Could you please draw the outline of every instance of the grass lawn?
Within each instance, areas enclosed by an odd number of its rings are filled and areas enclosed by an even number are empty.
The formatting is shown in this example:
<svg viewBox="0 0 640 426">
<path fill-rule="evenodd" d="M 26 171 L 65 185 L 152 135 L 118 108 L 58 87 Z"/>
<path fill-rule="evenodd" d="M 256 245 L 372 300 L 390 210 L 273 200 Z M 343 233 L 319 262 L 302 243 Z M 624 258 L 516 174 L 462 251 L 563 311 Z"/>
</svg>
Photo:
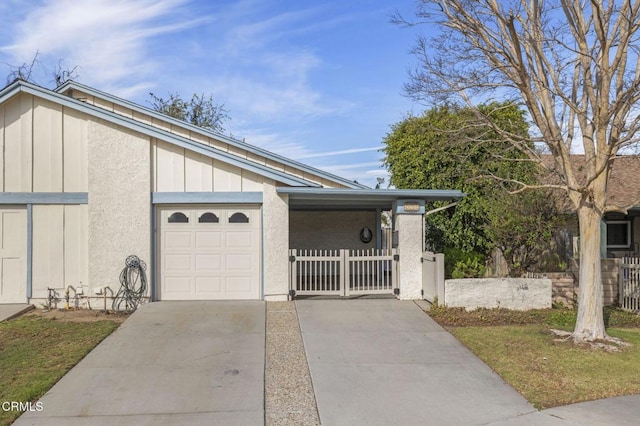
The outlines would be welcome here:
<svg viewBox="0 0 640 426">
<path fill-rule="evenodd" d="M 617 327 L 607 328 L 609 335 L 620 338 L 634 345 L 616 353 L 580 347 L 566 342 L 557 342 L 549 330 L 554 327 L 572 331 L 575 312 L 570 310 L 550 310 L 525 313 L 511 313 L 505 310 L 481 310 L 469 313 L 438 307 L 432 316 L 536 407 L 542 409 L 589 400 L 640 393 L 640 330 L 638 326 L 639 316 L 609 309 L 604 316 Z"/>
<path fill-rule="evenodd" d="M 68 370 L 76 364 L 93 348 L 118 327 L 120 321 L 103 320 L 78 322 L 61 320 L 39 316 L 24 316 L 17 319 L 0 323 L 0 403 L 7 401 L 34 402 L 48 391 Z M 0 425 L 10 424 L 22 413 L 13 411 L 4 411 L 0 409 Z"/>
</svg>

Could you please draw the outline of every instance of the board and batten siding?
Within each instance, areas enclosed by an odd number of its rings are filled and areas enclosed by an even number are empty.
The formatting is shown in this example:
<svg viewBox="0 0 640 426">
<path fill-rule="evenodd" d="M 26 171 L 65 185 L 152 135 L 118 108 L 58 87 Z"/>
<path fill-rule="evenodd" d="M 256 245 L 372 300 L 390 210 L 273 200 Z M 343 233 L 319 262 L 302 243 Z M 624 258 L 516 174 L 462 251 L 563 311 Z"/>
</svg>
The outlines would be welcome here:
<svg viewBox="0 0 640 426">
<path fill-rule="evenodd" d="M 87 192 L 87 122 L 82 114 L 45 100 L 23 93 L 4 103 L 0 108 L 0 123 L 2 127 L 0 134 L 0 150 L 2 157 L 0 164 L 0 189 L 4 192 Z"/>
<path fill-rule="evenodd" d="M 162 141 L 154 139 L 152 143 L 152 187 L 154 192 L 241 192 L 262 191 L 264 178 L 248 171 Z"/>
<path fill-rule="evenodd" d="M 35 192 L 88 192 L 87 133 L 87 119 L 85 115 L 52 102 L 25 93 L 21 93 L 0 106 L 0 151 L 2 155 L 0 161 L 0 192 L 30 193 Z M 47 299 L 49 287 L 59 291 L 69 286 L 77 287 L 88 282 L 88 205 L 49 205 L 39 204 L 32 206 L 31 299 Z"/>
<path fill-rule="evenodd" d="M 215 148 L 220 150 L 254 162 L 319 184 L 327 188 L 337 188 L 346 186 L 310 173 L 291 164 L 273 160 L 262 156 L 207 135 L 193 131 L 188 128 L 161 120 L 151 116 L 115 103 L 107 99 L 103 99 L 83 92 L 79 90 L 73 90 L 71 94 L 74 98 L 79 99 L 87 103 L 155 127 L 177 135 Z M 242 191 L 249 191 L 249 189 L 242 189 Z M 200 191 L 196 189 L 191 191 Z"/>
<path fill-rule="evenodd" d="M 88 205 L 33 205 L 32 284 L 32 299 L 46 299 L 48 295 L 48 288 L 56 289 L 59 297 L 69 285 L 75 289 L 88 284 L 88 236 L 87 232 L 88 212 Z"/>
</svg>

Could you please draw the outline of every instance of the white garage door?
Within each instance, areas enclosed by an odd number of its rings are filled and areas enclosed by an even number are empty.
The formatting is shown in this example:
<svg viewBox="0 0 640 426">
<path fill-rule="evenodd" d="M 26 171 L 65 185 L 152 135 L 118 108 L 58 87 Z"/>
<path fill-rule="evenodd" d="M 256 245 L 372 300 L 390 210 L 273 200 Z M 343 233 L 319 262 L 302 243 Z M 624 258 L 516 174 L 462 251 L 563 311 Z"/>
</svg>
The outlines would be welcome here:
<svg viewBox="0 0 640 426">
<path fill-rule="evenodd" d="M 159 209 L 160 248 L 159 252 L 160 272 L 160 300 L 260 299 L 260 208 L 256 206 L 226 206 L 207 206 L 163 207 Z"/>
</svg>

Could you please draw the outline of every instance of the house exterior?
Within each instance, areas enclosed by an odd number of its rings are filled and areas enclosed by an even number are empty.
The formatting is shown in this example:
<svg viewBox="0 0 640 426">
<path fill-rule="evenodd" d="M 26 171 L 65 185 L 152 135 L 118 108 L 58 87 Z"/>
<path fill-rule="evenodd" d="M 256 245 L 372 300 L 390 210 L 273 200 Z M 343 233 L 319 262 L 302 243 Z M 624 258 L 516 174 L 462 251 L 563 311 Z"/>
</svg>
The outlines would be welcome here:
<svg viewBox="0 0 640 426">
<path fill-rule="evenodd" d="M 615 208 L 604 212 L 602 227 L 602 241 L 601 252 L 603 258 L 636 257 L 640 255 L 640 155 L 619 155 L 612 160 L 607 191 L 607 205 Z M 543 162 L 549 173 L 545 180 L 551 182 L 562 182 L 561 174 L 555 171 L 555 165 L 551 156 L 547 155 L 542 157 Z M 573 218 L 566 230 L 568 235 L 574 237 L 573 250 L 573 255 L 578 257 L 577 248 L 578 228 L 577 219 Z M 581 173 L 585 166 L 585 155 L 572 155 L 572 162 L 579 179 L 584 179 Z M 560 209 L 569 212 L 573 212 L 573 207 L 567 197 L 558 199 Z"/>
<path fill-rule="evenodd" d="M 606 236 L 603 240 L 603 257 L 615 258 L 640 256 L 640 156 L 633 155 L 619 156 L 614 159 L 612 166 L 608 191 L 608 203 L 623 207 L 632 206 L 625 212 L 606 212 L 604 217 Z"/>
<path fill-rule="evenodd" d="M 44 303 L 52 293 L 59 297 L 70 291 L 75 300 L 110 297 L 119 290 L 118 277 L 128 255 L 136 255 L 146 264 L 149 283 L 148 300 L 248 299 L 257 300 L 286 300 L 290 293 L 290 248 L 341 249 L 381 248 L 381 212 L 393 211 L 399 257 L 399 298 L 420 298 L 424 203 L 462 198 L 460 191 L 416 190 L 376 190 L 244 143 L 188 124 L 75 82 L 68 82 L 53 91 L 19 80 L 0 90 L 0 140 L 3 155 L 0 164 L 0 242 L 0 303 Z"/>
</svg>

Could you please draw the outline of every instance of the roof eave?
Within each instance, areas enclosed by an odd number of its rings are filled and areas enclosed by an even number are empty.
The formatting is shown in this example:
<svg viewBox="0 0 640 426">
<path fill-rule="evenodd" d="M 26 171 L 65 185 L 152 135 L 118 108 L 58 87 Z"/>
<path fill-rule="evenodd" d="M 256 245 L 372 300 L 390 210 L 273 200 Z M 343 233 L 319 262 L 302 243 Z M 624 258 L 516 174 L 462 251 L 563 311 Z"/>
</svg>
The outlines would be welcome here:
<svg viewBox="0 0 640 426">
<path fill-rule="evenodd" d="M 282 187 L 277 189 L 277 193 L 289 195 L 289 206 L 296 208 L 337 208 L 370 209 L 391 207 L 394 202 L 400 200 L 421 200 L 426 202 L 443 201 L 450 201 L 462 199 L 466 194 L 457 190 L 417 190 L 395 189 L 350 189 L 328 188 L 304 188 Z"/>
</svg>

